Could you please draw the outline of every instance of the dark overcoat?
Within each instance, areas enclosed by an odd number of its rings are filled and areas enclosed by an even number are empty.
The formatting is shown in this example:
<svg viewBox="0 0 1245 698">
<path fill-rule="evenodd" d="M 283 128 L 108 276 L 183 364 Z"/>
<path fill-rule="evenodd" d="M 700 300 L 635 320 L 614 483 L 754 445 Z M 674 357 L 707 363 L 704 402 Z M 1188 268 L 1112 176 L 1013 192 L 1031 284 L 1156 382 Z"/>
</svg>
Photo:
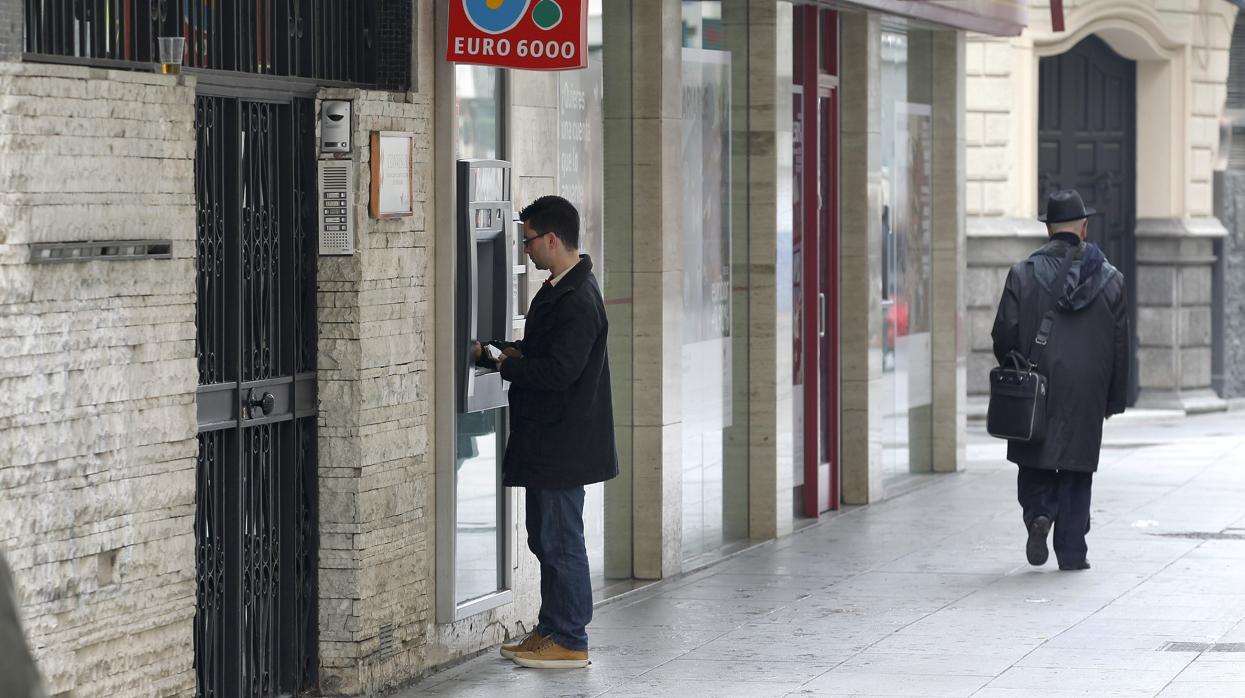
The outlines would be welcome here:
<svg viewBox="0 0 1245 698">
<path fill-rule="evenodd" d="M 1046 439 L 1036 444 L 1009 440 L 1008 460 L 1025 467 L 1093 472 L 1098 468 L 1104 417 L 1124 412 L 1129 380 L 1129 325 L 1123 275 L 1106 261 L 1089 266 L 1079 258 L 1073 262 L 1065 279 L 1056 279 L 1070 243 L 1057 237 L 1010 269 L 992 330 L 994 352 L 1001 365 L 1008 353 L 1016 349 L 1027 356 L 1037 334 L 1043 310 L 1054 294 L 1056 298 L 1053 326 L 1038 369 L 1048 380 Z M 1082 265 L 1087 266 L 1086 278 L 1081 278 Z"/>
<path fill-rule="evenodd" d="M 502 377 L 511 382 L 509 393 L 511 429 L 502 468 L 505 486 L 559 488 L 586 485 L 611 479 L 618 474 L 607 345 L 608 323 L 601 291 L 588 255 L 581 255 L 581 260 L 554 286 L 544 286 L 534 297 L 526 317 L 523 341 L 515 343 L 523 357 L 507 358 L 501 365 Z"/>
</svg>

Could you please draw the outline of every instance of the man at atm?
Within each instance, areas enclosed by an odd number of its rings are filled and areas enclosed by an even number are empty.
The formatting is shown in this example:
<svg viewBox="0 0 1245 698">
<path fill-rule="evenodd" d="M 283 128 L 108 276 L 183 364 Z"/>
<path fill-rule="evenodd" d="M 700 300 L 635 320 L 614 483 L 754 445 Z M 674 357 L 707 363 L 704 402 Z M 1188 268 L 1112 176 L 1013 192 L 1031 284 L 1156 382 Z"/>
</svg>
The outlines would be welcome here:
<svg viewBox="0 0 1245 698">
<path fill-rule="evenodd" d="M 502 377 L 511 383 L 509 394 L 511 432 L 503 462 L 504 486 L 526 488 L 526 519 L 529 547 L 541 564 L 541 605 L 536 628 L 519 642 L 501 646 L 501 655 L 529 668 L 580 668 L 588 665 L 587 625 L 592 617 L 592 592 L 583 522 L 584 486 L 614 478 L 618 473 L 607 349 L 608 323 L 601 290 L 588 255 L 579 254 L 579 214 L 570 202 L 558 196 L 543 196 L 519 212 L 523 227 L 523 248 L 537 268 L 551 273 L 527 311 L 523 341 L 491 344 L 503 350 L 496 360 Z"/>
</svg>

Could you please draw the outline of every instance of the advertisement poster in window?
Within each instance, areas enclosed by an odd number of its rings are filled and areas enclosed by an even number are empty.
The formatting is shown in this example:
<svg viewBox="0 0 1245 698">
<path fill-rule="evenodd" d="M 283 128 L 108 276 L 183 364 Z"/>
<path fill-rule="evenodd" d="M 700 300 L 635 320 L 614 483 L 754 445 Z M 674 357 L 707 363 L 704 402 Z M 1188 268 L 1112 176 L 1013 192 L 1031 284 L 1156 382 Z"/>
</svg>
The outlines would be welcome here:
<svg viewBox="0 0 1245 698">
<path fill-rule="evenodd" d="M 892 231 L 894 235 L 897 287 L 892 309 L 897 365 L 908 368 L 908 405 L 912 407 L 930 404 L 932 397 L 932 379 L 929 358 L 931 350 L 931 320 L 930 293 L 932 281 L 931 109 L 929 105 L 900 102 L 895 105 L 894 187 Z"/>
<path fill-rule="evenodd" d="M 592 60 L 584 70 L 559 73 L 558 84 L 558 194 L 572 203 L 579 210 L 581 223 L 580 249 L 591 256 L 595 274 L 603 281 L 605 277 L 603 234 L 604 224 L 604 151 L 602 101 L 603 87 L 603 73 L 600 61 Z M 598 48 L 590 54 L 594 60 L 600 53 Z"/>
</svg>

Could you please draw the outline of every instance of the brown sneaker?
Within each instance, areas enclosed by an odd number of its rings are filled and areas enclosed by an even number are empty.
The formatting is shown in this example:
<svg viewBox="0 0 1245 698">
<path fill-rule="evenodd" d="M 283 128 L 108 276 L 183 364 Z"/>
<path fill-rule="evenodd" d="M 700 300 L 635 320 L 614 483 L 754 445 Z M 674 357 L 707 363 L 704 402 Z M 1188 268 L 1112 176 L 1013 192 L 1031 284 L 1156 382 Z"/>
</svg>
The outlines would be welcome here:
<svg viewBox="0 0 1245 698">
<path fill-rule="evenodd" d="M 516 653 L 520 651 L 528 651 L 536 648 L 544 638 L 537 631 L 533 630 L 522 639 L 516 642 L 508 644 L 502 644 L 500 647 L 500 653 L 503 658 L 509 659 L 513 659 Z"/>
<path fill-rule="evenodd" d="M 516 652 L 512 659 L 521 666 L 539 669 L 561 669 L 582 668 L 589 665 L 588 650 L 573 650 L 565 648 L 551 638 L 544 638 L 534 649 Z"/>
</svg>

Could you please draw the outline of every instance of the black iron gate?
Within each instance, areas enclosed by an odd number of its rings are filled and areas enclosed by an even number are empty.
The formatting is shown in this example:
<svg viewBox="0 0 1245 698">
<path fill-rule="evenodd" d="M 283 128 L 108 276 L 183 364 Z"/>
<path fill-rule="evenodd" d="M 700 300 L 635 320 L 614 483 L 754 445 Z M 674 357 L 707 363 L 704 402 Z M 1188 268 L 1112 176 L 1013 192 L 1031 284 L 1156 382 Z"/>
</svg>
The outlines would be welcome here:
<svg viewBox="0 0 1245 698">
<path fill-rule="evenodd" d="M 314 102 L 304 99 L 270 102 L 201 95 L 196 101 L 195 192 L 198 218 L 197 329 L 199 444 L 196 499 L 197 593 L 194 645 L 198 695 L 226 698 L 288 694 L 314 687 L 317 674 L 317 558 L 315 261 L 316 257 Z"/>
<path fill-rule="evenodd" d="M 1040 60 L 1038 196 L 1040 210 L 1044 209 L 1046 197 L 1053 189 L 1077 188 L 1087 204 L 1104 214 L 1091 219 L 1089 238 L 1101 246 L 1113 265 L 1125 275 L 1131 326 L 1133 330 L 1130 347 L 1132 369 L 1129 405 L 1136 401 L 1138 379 L 1136 359 L 1136 205 L 1135 198 L 1136 96 L 1136 63 L 1117 55 L 1102 39 L 1091 35 L 1064 54 Z"/>
</svg>

